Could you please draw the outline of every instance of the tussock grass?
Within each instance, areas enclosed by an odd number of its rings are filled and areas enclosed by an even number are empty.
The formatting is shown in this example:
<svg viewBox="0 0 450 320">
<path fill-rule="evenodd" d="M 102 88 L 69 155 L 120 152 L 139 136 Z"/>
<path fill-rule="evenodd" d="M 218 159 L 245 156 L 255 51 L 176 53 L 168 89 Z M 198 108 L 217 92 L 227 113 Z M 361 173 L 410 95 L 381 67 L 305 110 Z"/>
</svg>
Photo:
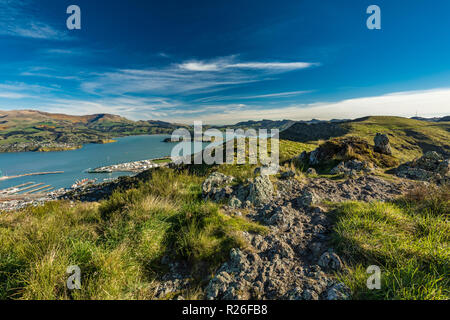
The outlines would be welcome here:
<svg viewBox="0 0 450 320">
<path fill-rule="evenodd" d="M 154 170 L 137 188 L 115 192 L 108 200 L 98 203 L 72 203 L 64 201 L 51 202 L 40 207 L 28 208 L 17 212 L 1 213 L 0 218 L 0 299 L 151 299 L 159 276 L 167 271 L 161 260 L 164 256 L 178 260 L 186 261 L 190 267 L 195 286 L 186 293 L 186 297 L 198 298 L 202 295 L 200 284 L 202 280 L 227 259 L 231 248 L 244 246 L 240 231 L 265 232 L 265 228 L 243 218 L 231 217 L 222 214 L 218 204 L 202 201 L 201 196 L 201 183 L 204 178 L 185 172 L 175 172 L 169 169 Z M 82 273 L 82 290 L 68 291 L 66 287 L 67 278 L 66 269 L 72 265 L 79 265 Z"/>
<path fill-rule="evenodd" d="M 450 225 L 448 220 L 449 206 L 448 186 L 440 189 L 431 189 L 419 196 L 417 191 L 396 201 L 388 203 L 372 203 L 350 202 L 336 205 L 335 215 L 336 221 L 333 244 L 347 263 L 346 270 L 337 276 L 350 287 L 355 299 L 450 299 Z M 378 265 L 382 271 L 382 285 L 380 290 L 369 290 L 365 284 L 369 276 L 365 271 L 369 265 Z"/>
</svg>

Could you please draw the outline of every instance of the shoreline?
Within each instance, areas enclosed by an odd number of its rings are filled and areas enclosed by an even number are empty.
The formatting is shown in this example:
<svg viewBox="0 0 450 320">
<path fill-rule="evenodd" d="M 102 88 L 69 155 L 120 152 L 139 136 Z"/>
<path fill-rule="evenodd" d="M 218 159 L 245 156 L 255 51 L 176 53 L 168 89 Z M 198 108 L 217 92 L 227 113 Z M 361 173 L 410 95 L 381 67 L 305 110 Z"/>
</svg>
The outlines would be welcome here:
<svg viewBox="0 0 450 320">
<path fill-rule="evenodd" d="M 25 143 L 22 149 L 16 150 L 12 150 L 7 148 L 14 148 L 15 145 L 8 145 L 4 148 L 7 150 L 2 150 L 2 145 L 0 145 L 0 155 L 3 154 L 26 153 L 28 152 L 37 153 L 44 153 L 59 152 L 72 151 L 82 149 L 85 145 L 94 144 L 101 145 L 106 144 L 117 143 L 119 139 L 128 137 L 151 136 L 170 136 L 170 134 L 157 133 L 159 134 L 142 134 L 128 135 L 118 136 L 107 139 L 100 139 L 96 141 L 88 141 L 76 145 L 56 146 L 52 147 L 50 141 L 48 146 L 46 145 L 35 145 L 31 143 L 27 144 Z M 27 150 L 28 146 L 32 149 Z"/>
</svg>

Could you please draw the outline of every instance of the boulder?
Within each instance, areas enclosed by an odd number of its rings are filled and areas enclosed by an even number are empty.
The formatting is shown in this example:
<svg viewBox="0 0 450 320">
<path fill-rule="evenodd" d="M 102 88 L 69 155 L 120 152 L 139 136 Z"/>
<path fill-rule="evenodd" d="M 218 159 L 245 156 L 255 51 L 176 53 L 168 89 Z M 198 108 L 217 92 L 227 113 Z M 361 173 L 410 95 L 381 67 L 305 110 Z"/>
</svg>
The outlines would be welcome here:
<svg viewBox="0 0 450 320">
<path fill-rule="evenodd" d="M 266 204 L 271 201 L 274 193 L 274 189 L 273 185 L 268 176 L 264 175 L 255 178 L 254 182 L 250 184 L 249 189 L 248 201 L 250 201 L 253 205 L 258 206 Z"/>
<path fill-rule="evenodd" d="M 275 164 L 272 164 L 260 167 L 259 167 L 254 170 L 254 174 L 257 175 L 274 175 L 278 173 L 279 171 L 279 165 Z"/>
<path fill-rule="evenodd" d="M 310 153 L 309 159 L 309 163 L 312 165 L 317 165 L 321 162 L 320 155 L 320 148 L 318 148 L 316 149 Z"/>
<path fill-rule="evenodd" d="M 385 134 L 377 133 L 374 139 L 375 147 L 374 146 L 374 151 L 379 153 L 388 155 L 392 155 L 392 151 L 390 145 L 389 137 Z"/>
</svg>

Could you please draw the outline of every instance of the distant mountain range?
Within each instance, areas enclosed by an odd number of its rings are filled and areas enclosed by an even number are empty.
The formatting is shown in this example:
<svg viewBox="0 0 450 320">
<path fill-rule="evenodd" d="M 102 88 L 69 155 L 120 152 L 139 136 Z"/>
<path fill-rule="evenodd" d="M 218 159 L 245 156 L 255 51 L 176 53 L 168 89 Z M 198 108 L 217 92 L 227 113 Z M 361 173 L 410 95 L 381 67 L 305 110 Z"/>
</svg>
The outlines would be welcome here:
<svg viewBox="0 0 450 320">
<path fill-rule="evenodd" d="M 437 117 L 431 118 L 415 117 L 410 118 L 413 119 L 423 121 L 440 122 L 449 122 L 450 120 L 450 116 L 447 116 L 443 117 Z"/>
</svg>

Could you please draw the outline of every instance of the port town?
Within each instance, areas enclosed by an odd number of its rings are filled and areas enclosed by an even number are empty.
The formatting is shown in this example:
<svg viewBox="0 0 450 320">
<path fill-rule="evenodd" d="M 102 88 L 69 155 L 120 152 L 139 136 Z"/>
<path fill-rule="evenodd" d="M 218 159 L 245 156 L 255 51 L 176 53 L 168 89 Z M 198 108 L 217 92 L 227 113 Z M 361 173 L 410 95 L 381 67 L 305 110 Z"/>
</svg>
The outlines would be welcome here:
<svg viewBox="0 0 450 320">
<path fill-rule="evenodd" d="M 118 164 L 114 165 L 106 166 L 88 170 L 89 173 L 102 173 L 123 172 L 129 172 L 138 173 L 146 170 L 163 166 L 167 166 L 172 160 L 169 158 L 161 158 L 157 159 L 145 160 Z"/>
<path fill-rule="evenodd" d="M 3 189 L 0 189 L 0 211 L 5 211 L 16 210 L 31 205 L 39 205 L 46 202 L 63 198 L 66 193 L 76 191 L 80 191 L 86 188 L 91 188 L 99 182 L 97 178 L 86 178 L 75 180 L 71 187 L 55 189 L 52 185 L 43 183 L 36 183 L 31 181 Z M 122 163 L 106 166 L 99 167 L 94 169 L 87 169 L 86 172 L 93 174 L 119 172 L 137 174 L 144 171 L 161 167 L 168 166 L 171 162 L 170 158 L 161 158 L 135 161 Z M 65 173 L 62 171 L 56 171 L 52 172 L 45 172 L 29 173 L 11 176 L 1 176 L 0 181 L 28 177 L 60 174 Z M 101 183 L 106 181 L 110 182 L 115 179 L 104 179 Z"/>
</svg>

